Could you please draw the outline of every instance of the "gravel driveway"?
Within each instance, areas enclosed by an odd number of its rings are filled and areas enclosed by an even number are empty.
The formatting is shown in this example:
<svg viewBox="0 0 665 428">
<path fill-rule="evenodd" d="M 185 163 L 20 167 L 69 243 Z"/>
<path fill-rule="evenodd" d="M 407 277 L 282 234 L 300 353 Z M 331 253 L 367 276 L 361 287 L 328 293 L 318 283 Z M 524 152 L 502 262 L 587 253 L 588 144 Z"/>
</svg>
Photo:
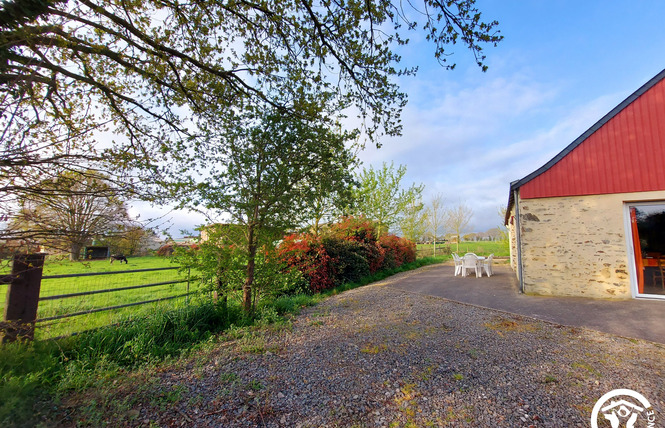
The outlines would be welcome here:
<svg viewBox="0 0 665 428">
<path fill-rule="evenodd" d="M 659 417 L 657 426 L 665 426 L 665 346 L 643 341 L 630 340 L 588 330 L 570 328 L 421 295 L 407 293 L 387 286 L 403 277 L 418 274 L 416 270 L 385 281 L 334 296 L 294 318 L 291 328 L 260 330 L 252 338 L 220 343 L 214 349 L 167 367 L 139 388 L 141 397 L 127 413 L 123 425 L 146 426 L 249 427 L 406 427 L 450 426 L 459 427 L 589 427 L 594 402 L 610 390 L 628 388 L 644 394 Z"/>
</svg>

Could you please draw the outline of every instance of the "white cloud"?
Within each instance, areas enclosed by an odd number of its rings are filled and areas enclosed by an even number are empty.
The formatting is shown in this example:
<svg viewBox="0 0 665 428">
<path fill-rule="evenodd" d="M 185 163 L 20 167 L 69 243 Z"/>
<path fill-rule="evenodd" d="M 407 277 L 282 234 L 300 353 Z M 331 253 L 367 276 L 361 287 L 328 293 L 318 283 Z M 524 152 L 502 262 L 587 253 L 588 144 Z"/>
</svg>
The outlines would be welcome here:
<svg viewBox="0 0 665 428">
<path fill-rule="evenodd" d="M 627 94 L 606 95 L 569 109 L 562 106 L 561 98 L 566 96 L 564 89 L 517 75 L 513 78 L 500 77 L 468 87 L 446 92 L 446 85 L 428 81 L 415 86 L 415 98 L 421 103 L 408 105 L 403 114 L 404 132 L 402 137 L 386 141 L 382 149 L 368 148 L 359 155 L 366 165 L 376 166 L 390 161 L 407 166 L 406 184 L 413 182 L 426 184 L 426 201 L 430 194 L 441 192 L 451 206 L 463 201 L 473 209 L 474 215 L 470 229 L 484 231 L 499 224 L 498 208 L 507 204 L 509 183 L 525 176 L 541 166 L 563 149 L 621 101 Z M 423 94 L 429 94 L 429 98 L 423 102 Z"/>
<path fill-rule="evenodd" d="M 147 202 L 135 201 L 130 203 L 128 211 L 131 217 L 136 219 L 147 227 L 154 228 L 159 232 L 167 232 L 172 238 L 178 238 L 191 233 L 196 235 L 195 228 L 209 222 L 203 214 L 197 212 L 185 210 L 176 210 L 167 206 L 155 206 Z"/>
</svg>

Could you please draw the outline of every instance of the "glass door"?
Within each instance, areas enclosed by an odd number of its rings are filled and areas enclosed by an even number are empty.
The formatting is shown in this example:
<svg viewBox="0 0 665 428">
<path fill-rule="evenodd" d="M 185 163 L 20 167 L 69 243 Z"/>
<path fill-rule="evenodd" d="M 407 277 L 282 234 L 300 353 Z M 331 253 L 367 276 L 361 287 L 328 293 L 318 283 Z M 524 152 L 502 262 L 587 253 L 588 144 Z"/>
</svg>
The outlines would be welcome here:
<svg viewBox="0 0 665 428">
<path fill-rule="evenodd" d="M 652 203 L 643 203 L 629 204 L 630 224 L 631 235 L 634 252 L 638 295 L 644 296 L 665 297 L 665 202 L 656 202 Z"/>
</svg>

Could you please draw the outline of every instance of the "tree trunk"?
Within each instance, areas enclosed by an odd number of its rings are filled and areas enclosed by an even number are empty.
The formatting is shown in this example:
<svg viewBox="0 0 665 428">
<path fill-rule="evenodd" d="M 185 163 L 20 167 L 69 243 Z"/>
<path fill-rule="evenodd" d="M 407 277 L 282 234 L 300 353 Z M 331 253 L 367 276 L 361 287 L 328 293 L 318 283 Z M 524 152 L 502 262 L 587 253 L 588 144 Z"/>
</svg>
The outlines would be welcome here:
<svg viewBox="0 0 665 428">
<path fill-rule="evenodd" d="M 314 236 L 317 237 L 319 236 L 320 224 L 320 219 L 322 218 L 317 215 L 315 219 L 314 230 Z"/>
<path fill-rule="evenodd" d="M 229 321 L 228 310 L 228 299 L 227 294 L 221 279 L 222 273 L 222 264 L 221 257 L 218 253 L 217 262 L 218 262 L 216 274 L 216 289 L 215 293 L 217 298 L 217 293 L 221 293 L 222 297 L 220 303 L 215 297 L 215 303 L 221 306 L 223 314 L 225 326 L 227 326 Z"/>
<path fill-rule="evenodd" d="M 77 243 L 72 243 L 70 249 L 70 260 L 73 261 L 77 261 L 81 258 L 80 257 L 81 250 L 83 246 L 81 244 Z"/>
<path fill-rule="evenodd" d="M 246 275 L 246 279 L 243 288 L 243 307 L 246 314 L 252 313 L 252 288 L 254 280 L 255 268 L 256 245 L 255 238 L 255 226 L 252 224 L 249 225 L 248 242 L 248 259 Z"/>
</svg>

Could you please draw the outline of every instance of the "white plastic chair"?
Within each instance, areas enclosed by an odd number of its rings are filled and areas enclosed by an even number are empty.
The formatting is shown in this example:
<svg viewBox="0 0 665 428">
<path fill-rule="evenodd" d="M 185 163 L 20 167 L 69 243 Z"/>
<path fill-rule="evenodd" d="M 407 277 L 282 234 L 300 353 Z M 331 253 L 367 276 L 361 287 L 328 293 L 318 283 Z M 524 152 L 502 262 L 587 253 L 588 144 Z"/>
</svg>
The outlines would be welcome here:
<svg viewBox="0 0 665 428">
<path fill-rule="evenodd" d="M 461 275 L 462 271 L 462 266 L 463 262 L 459 255 L 455 253 L 452 254 L 455 266 L 455 271 L 454 276 L 456 276 Z"/>
<path fill-rule="evenodd" d="M 484 269 L 487 276 L 489 277 L 493 274 L 492 265 L 493 258 L 493 254 L 490 254 L 483 262 L 483 269 Z"/>
<path fill-rule="evenodd" d="M 467 253 L 462 259 L 463 260 L 462 269 L 462 276 L 467 277 L 467 269 L 475 269 L 476 277 L 482 276 L 482 265 L 480 264 L 476 255 L 471 253 Z"/>
</svg>

